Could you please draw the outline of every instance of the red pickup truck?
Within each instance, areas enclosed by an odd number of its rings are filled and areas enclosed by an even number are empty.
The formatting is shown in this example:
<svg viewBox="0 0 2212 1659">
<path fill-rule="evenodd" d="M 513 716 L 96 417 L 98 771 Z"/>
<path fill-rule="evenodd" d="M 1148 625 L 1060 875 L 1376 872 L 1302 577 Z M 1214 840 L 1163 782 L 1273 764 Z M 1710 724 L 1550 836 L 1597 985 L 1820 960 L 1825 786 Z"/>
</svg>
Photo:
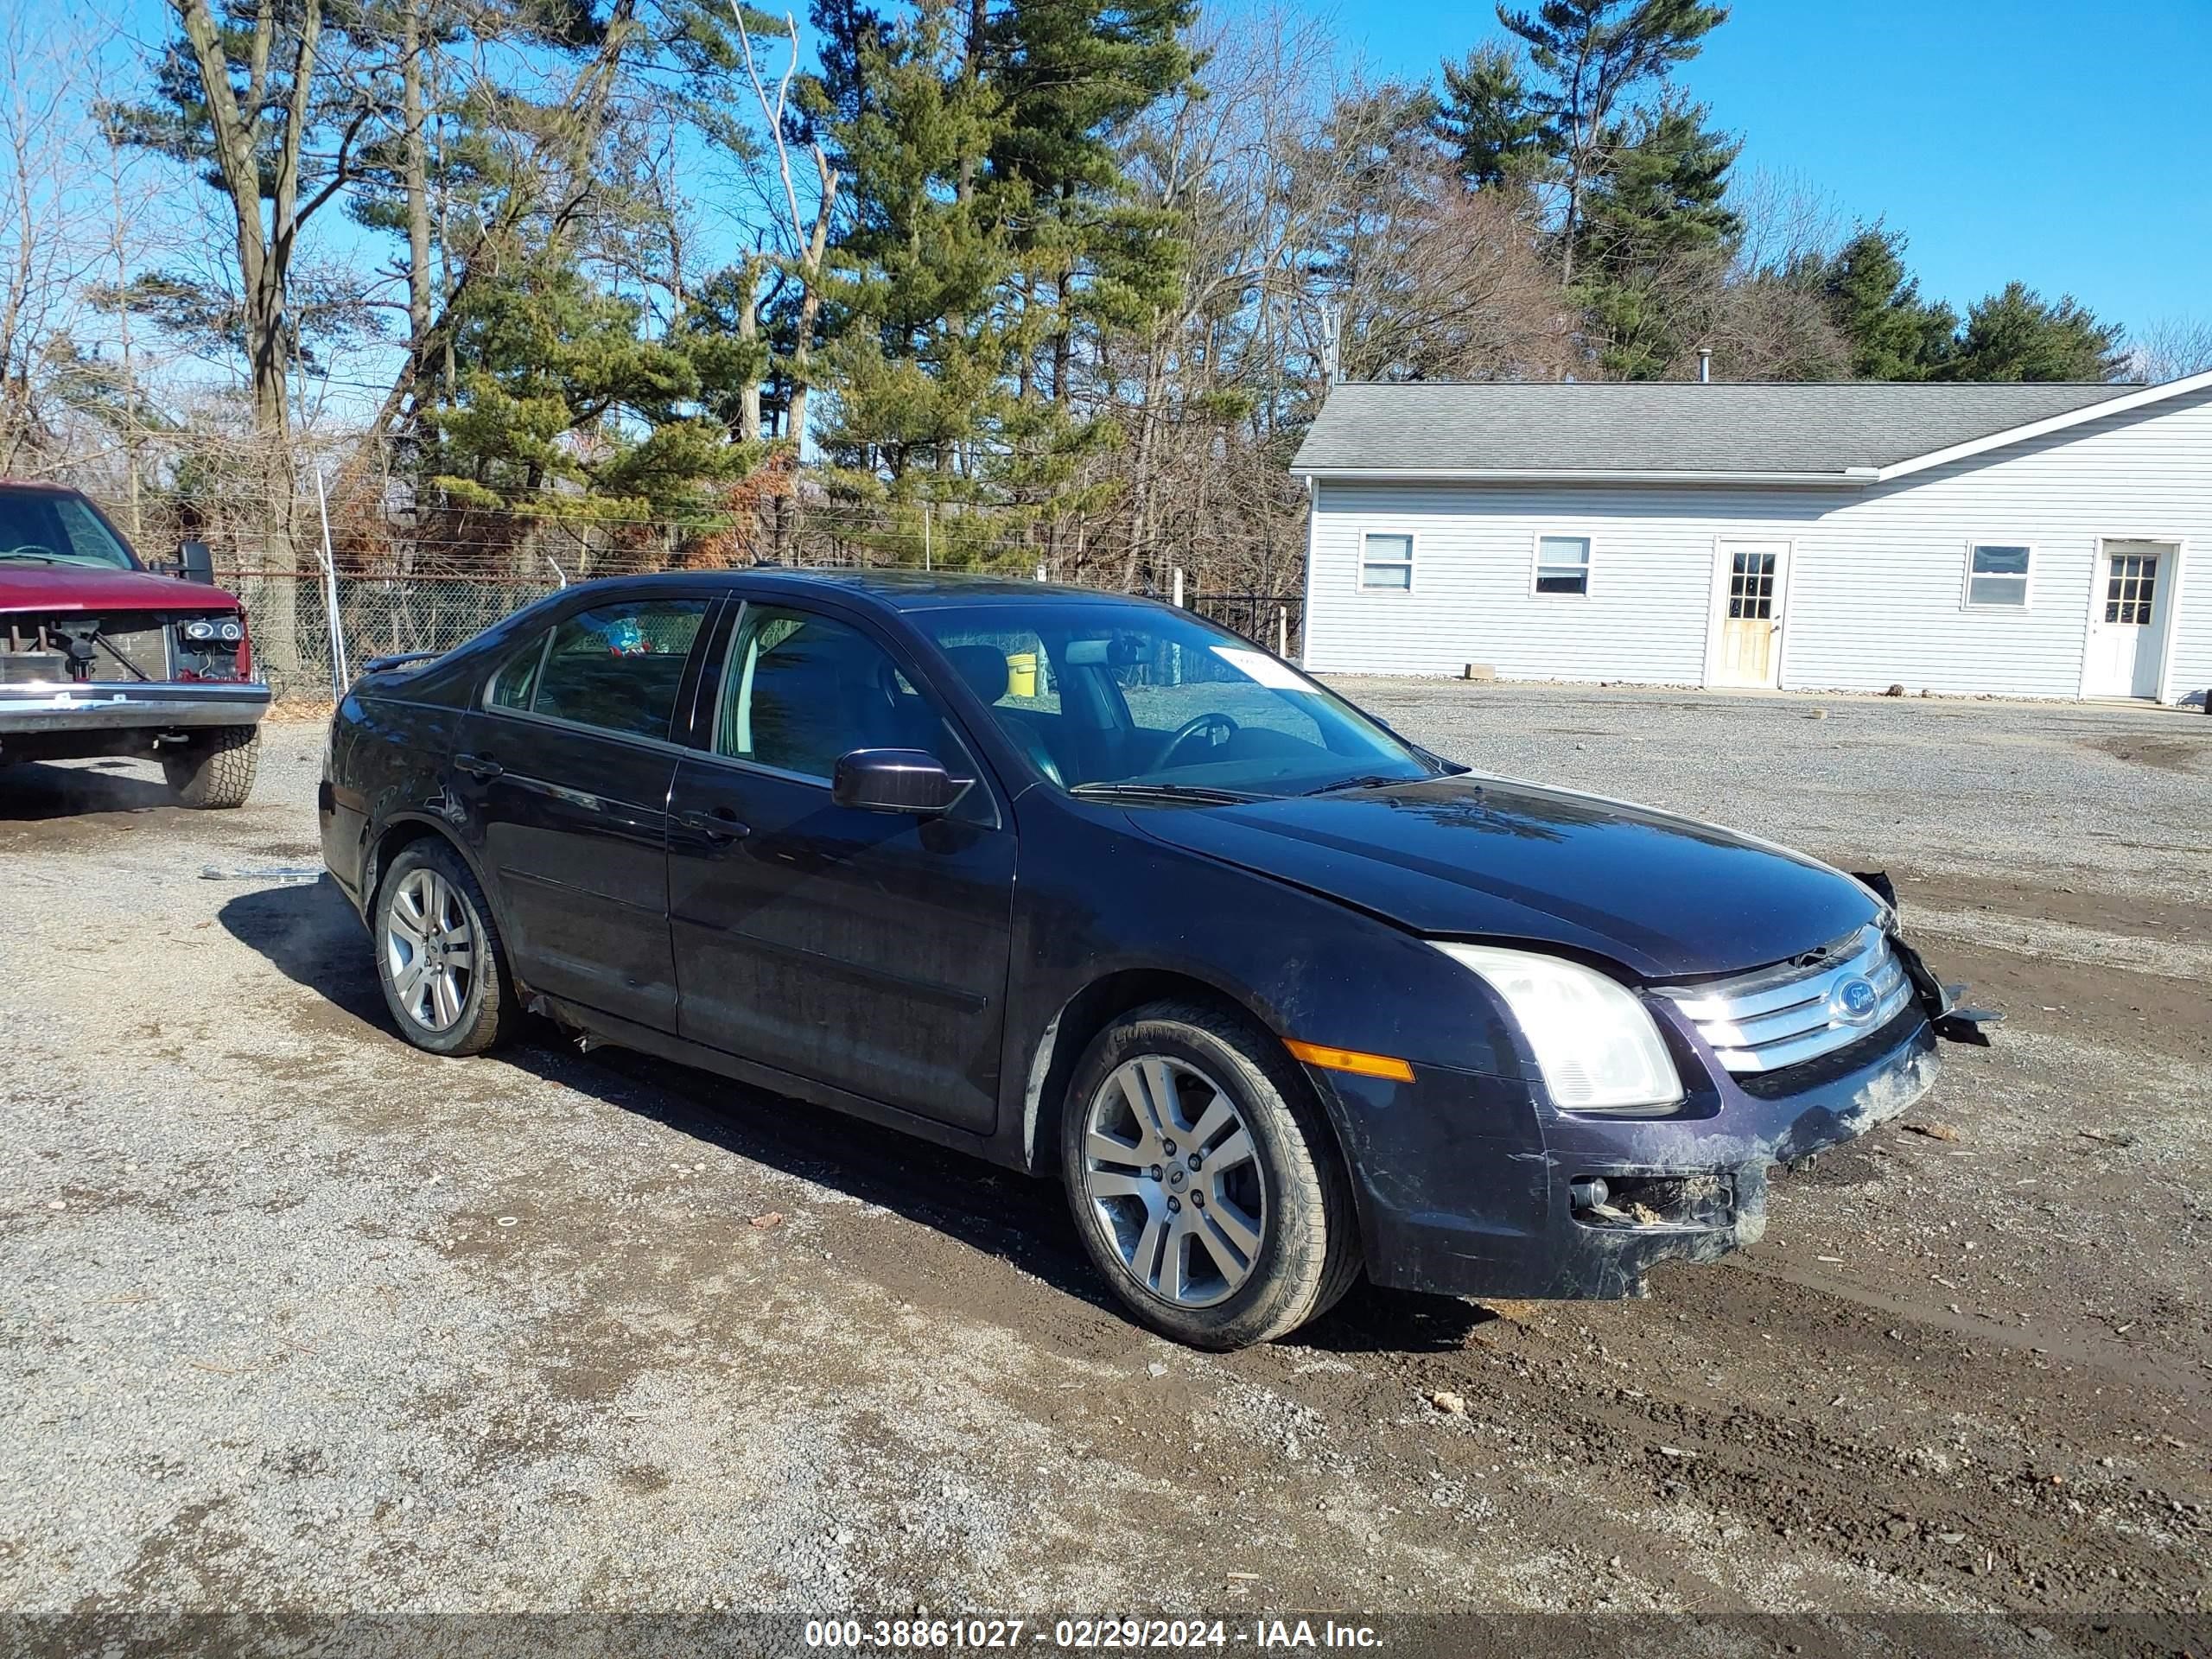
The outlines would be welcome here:
<svg viewBox="0 0 2212 1659">
<path fill-rule="evenodd" d="M 185 543 L 173 568 L 150 570 L 90 500 L 76 491 L 41 484 L 0 480 L 0 763 L 119 754 L 157 759 L 179 803 L 198 808 L 242 806 L 250 791 L 258 760 L 258 723 L 270 702 L 269 687 L 254 677 L 246 615 L 238 598 L 213 586 L 212 561 L 203 543 Z"/>
</svg>

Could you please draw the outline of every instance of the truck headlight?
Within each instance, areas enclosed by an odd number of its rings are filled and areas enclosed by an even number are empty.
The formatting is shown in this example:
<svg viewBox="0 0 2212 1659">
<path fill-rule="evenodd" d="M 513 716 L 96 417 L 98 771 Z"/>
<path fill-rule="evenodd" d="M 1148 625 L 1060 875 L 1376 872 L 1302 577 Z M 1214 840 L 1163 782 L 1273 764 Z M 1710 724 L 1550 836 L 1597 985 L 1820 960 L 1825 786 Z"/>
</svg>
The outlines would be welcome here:
<svg viewBox="0 0 2212 1659">
<path fill-rule="evenodd" d="M 1435 947 L 1478 976 L 1500 996 L 1528 1039 L 1554 1103 L 1565 1111 L 1637 1116 L 1665 1115 L 1683 1100 L 1682 1084 L 1651 1015 L 1638 998 L 1616 981 L 1567 960 L 1542 954 L 1452 942 L 1432 941 Z"/>
<path fill-rule="evenodd" d="M 204 619 L 196 619 L 185 623 L 182 632 L 187 639 L 197 642 L 203 642 L 213 639 L 217 632 L 217 624 Z"/>
</svg>

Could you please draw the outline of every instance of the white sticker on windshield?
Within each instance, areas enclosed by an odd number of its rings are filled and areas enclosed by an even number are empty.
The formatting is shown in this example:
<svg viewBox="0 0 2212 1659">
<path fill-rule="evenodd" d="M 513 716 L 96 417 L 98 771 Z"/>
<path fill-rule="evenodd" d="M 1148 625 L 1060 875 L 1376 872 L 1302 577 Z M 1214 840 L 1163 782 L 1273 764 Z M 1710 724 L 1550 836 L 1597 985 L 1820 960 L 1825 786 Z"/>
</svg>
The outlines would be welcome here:
<svg viewBox="0 0 2212 1659">
<path fill-rule="evenodd" d="M 1255 649 L 1217 645 L 1210 647 L 1214 654 L 1260 684 L 1271 689 L 1303 692 L 1311 689 L 1293 670 L 1273 657 Z"/>
</svg>

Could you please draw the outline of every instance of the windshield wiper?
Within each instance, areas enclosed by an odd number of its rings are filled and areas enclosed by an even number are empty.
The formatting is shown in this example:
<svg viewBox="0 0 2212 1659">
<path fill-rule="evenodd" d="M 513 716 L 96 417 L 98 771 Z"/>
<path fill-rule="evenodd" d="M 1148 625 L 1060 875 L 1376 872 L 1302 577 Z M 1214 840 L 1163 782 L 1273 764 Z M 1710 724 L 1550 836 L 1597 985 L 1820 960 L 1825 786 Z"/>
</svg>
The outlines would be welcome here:
<svg viewBox="0 0 2212 1659">
<path fill-rule="evenodd" d="M 1124 781 L 1121 782 L 1090 782 L 1072 786 L 1068 793 L 1079 798 L 1099 798 L 1136 796 L 1215 804 L 1245 804 L 1257 798 L 1251 794 L 1207 786 L 1161 782 Z"/>
<path fill-rule="evenodd" d="M 70 562 L 56 555 L 20 548 L 0 549 L 0 558 L 60 564 Z"/>
<path fill-rule="evenodd" d="M 1330 783 L 1297 793 L 1301 797 L 1311 797 L 1354 790 L 1382 787 L 1426 781 L 1433 774 L 1411 778 L 1371 774 L 1367 774 Z"/>
</svg>

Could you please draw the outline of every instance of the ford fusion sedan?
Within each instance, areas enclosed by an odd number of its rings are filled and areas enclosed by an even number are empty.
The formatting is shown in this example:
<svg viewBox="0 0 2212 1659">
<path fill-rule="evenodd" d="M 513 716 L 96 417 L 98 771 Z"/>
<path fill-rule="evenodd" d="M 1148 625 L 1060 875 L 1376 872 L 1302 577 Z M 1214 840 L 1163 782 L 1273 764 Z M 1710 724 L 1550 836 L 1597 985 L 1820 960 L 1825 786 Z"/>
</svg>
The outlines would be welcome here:
<svg viewBox="0 0 2212 1659">
<path fill-rule="evenodd" d="M 1884 886 L 1747 836 L 1657 811 L 1471 770 L 1408 742 L 1283 661 L 1176 607 L 1028 582 L 755 570 L 632 579 L 567 589 L 443 656 L 368 672 L 335 714 L 320 808 L 327 865 L 365 917 L 390 1013 L 408 1040 L 440 1055 L 480 1053 L 531 1014 L 1063 1182 L 1085 1249 L 1136 1318 L 1185 1343 L 1224 1348 L 1276 1338 L 1325 1310 L 1357 1281 L 1489 1297 L 1610 1297 L 1639 1294 L 1655 1262 L 1717 1257 L 1763 1230 L 1767 1172 L 1896 1116 L 1932 1086 L 1949 1001 L 1904 941 Z"/>
</svg>

